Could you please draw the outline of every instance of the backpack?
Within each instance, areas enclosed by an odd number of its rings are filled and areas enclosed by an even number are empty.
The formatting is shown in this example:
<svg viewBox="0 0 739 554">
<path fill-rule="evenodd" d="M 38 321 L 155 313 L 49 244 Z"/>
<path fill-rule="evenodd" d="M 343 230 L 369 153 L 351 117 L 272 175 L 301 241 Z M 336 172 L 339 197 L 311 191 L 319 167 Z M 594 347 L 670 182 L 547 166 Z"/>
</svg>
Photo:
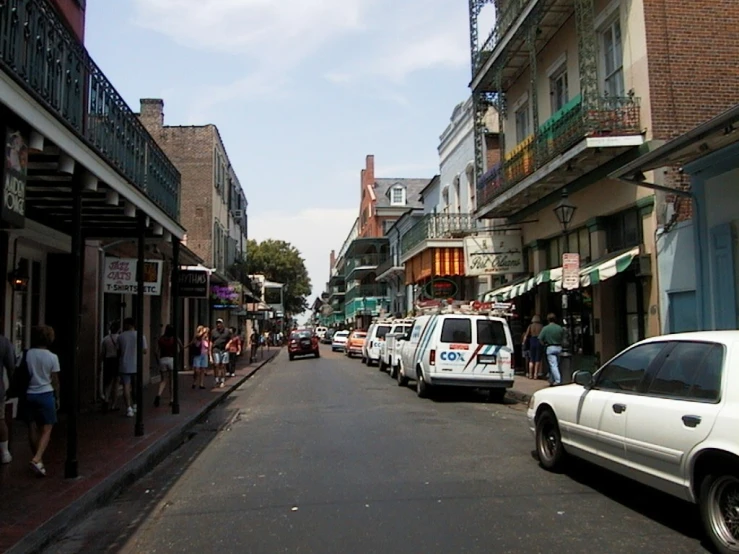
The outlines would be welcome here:
<svg viewBox="0 0 739 554">
<path fill-rule="evenodd" d="M 25 399 L 29 385 L 30 385 L 31 375 L 26 359 L 27 350 L 23 350 L 21 356 L 21 360 L 10 378 L 10 383 L 7 392 L 7 396 L 10 398 L 14 398 Z"/>
</svg>

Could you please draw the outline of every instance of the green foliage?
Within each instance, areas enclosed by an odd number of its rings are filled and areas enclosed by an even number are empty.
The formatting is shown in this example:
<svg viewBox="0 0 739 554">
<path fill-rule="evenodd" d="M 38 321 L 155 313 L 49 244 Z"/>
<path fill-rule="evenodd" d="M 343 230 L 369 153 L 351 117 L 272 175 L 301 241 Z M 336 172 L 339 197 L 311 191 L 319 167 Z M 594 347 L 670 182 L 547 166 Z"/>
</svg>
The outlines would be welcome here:
<svg viewBox="0 0 739 554">
<path fill-rule="evenodd" d="M 284 291 L 284 296 L 286 316 L 299 314 L 305 311 L 308 306 L 307 298 L 311 293 L 311 284 L 304 260 L 299 251 L 288 242 L 270 239 L 259 243 L 253 240 L 249 240 L 247 246 L 247 261 L 245 265 L 245 274 L 250 275 L 260 274 L 265 276 L 267 280 L 285 284 Z"/>
</svg>

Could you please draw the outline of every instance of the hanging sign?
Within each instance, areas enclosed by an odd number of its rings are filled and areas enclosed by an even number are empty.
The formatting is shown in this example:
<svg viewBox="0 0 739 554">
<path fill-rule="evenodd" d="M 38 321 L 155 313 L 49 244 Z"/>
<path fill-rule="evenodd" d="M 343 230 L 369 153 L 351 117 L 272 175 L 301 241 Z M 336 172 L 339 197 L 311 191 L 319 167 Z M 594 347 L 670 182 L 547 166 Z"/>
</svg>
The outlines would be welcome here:
<svg viewBox="0 0 739 554">
<path fill-rule="evenodd" d="M 0 211 L 0 219 L 5 222 L 15 227 L 20 228 L 24 227 L 25 219 L 25 211 L 26 189 L 28 158 L 28 149 L 25 140 L 20 132 L 7 128 L 6 134 L 5 160 L 2 187 L 2 207 Z"/>
<path fill-rule="evenodd" d="M 180 297 L 193 298 L 207 298 L 209 294 L 209 272 L 201 270 L 179 270 L 179 293 Z"/>
<path fill-rule="evenodd" d="M 134 259 L 106 257 L 104 267 L 104 292 L 116 294 L 137 294 L 138 290 L 137 283 L 137 265 L 138 261 Z M 144 295 L 157 296 L 161 295 L 162 268 L 163 262 L 159 260 L 144 260 Z"/>
<path fill-rule="evenodd" d="M 580 259 L 578 253 L 564 253 L 562 256 L 562 288 L 565 290 L 573 290 L 579 288 L 580 282 Z"/>
<path fill-rule="evenodd" d="M 238 282 L 231 282 L 225 285 L 212 285 L 210 291 L 211 305 L 213 309 L 220 310 L 237 310 L 242 308 L 244 295 L 243 292 L 243 285 Z"/>
<path fill-rule="evenodd" d="M 453 280 L 441 278 L 436 278 L 427 283 L 424 288 L 424 294 L 426 298 L 435 299 L 446 299 L 455 297 L 458 291 L 457 283 Z"/>
<path fill-rule="evenodd" d="M 506 234 L 504 235 L 482 235 L 465 237 L 464 242 L 465 267 L 467 276 L 501 275 L 520 273 L 524 272 L 524 265 L 521 234 Z"/>
</svg>

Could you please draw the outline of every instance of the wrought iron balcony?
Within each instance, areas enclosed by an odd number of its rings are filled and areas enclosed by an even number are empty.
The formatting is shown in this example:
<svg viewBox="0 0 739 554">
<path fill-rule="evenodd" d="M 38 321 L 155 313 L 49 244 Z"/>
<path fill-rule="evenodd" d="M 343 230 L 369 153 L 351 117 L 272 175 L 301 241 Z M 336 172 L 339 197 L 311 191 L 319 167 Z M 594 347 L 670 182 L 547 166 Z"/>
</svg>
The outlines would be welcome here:
<svg viewBox="0 0 739 554">
<path fill-rule="evenodd" d="M 402 238 L 402 250 L 404 254 L 408 253 L 424 241 L 432 239 L 457 238 L 463 237 L 477 229 L 477 223 L 473 214 L 428 214 L 416 223 Z"/>
<path fill-rule="evenodd" d="M 377 267 L 376 272 L 377 276 L 384 274 L 389 270 L 395 267 L 399 267 L 401 264 L 395 262 L 392 256 L 387 259 L 387 260 Z"/>
<path fill-rule="evenodd" d="M 375 297 L 384 297 L 387 293 L 387 287 L 383 284 L 372 284 L 370 285 L 363 285 L 357 286 L 347 291 L 345 302 L 348 304 L 351 301 L 357 299 Z"/>
<path fill-rule="evenodd" d="M 586 138 L 618 137 L 641 134 L 640 109 L 640 99 L 632 95 L 624 97 L 598 97 L 587 106 L 582 102 L 582 98 L 578 95 L 542 125 L 535 134 L 525 139 L 506 155 L 502 167 L 502 177 L 499 169 L 493 168 L 480 179 L 482 190 L 478 206 L 483 207 L 498 196 Z"/>
<path fill-rule="evenodd" d="M 139 121 L 137 117 L 92 59 L 87 51 L 66 28 L 46 0 L 6 0 L 0 3 L 0 67 L 71 131 L 90 147 L 123 177 L 143 193 L 175 221 L 179 221 L 180 174 Z"/>
<path fill-rule="evenodd" d="M 345 275 L 349 275 L 359 268 L 366 268 L 372 270 L 376 269 L 380 264 L 384 263 L 387 257 L 386 254 L 375 254 L 363 254 L 356 257 L 348 258 L 346 264 L 346 271 Z"/>
<path fill-rule="evenodd" d="M 502 186 L 503 180 L 503 167 L 502 162 L 498 162 L 481 176 L 478 182 L 478 190 L 477 194 L 478 198 L 478 205 L 483 206 L 489 202 L 494 197 L 496 192 Z"/>
<path fill-rule="evenodd" d="M 496 17 L 496 22 L 487 38 L 480 49 L 476 65 L 473 69 L 475 74 L 489 57 L 501 39 L 511 27 L 523 10 L 525 6 L 530 0 L 506 0 L 503 2 L 498 2 L 500 17 Z"/>
</svg>

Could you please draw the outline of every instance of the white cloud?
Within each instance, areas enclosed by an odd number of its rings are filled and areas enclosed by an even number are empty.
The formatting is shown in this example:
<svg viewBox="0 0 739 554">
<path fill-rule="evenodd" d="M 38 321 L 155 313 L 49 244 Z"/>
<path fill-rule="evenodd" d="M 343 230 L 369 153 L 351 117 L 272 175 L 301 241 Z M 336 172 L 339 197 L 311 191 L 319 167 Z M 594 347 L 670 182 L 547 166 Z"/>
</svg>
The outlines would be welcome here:
<svg viewBox="0 0 739 554">
<path fill-rule="evenodd" d="M 298 213 L 288 213 L 283 211 L 257 212 L 249 218 L 249 237 L 260 242 L 267 239 L 285 240 L 297 248 L 304 257 L 313 288 L 312 297 L 320 294 L 324 289 L 329 276 L 329 259 L 331 250 L 340 249 L 357 216 L 357 209 L 343 209 L 318 208 L 304 210 Z"/>
</svg>

